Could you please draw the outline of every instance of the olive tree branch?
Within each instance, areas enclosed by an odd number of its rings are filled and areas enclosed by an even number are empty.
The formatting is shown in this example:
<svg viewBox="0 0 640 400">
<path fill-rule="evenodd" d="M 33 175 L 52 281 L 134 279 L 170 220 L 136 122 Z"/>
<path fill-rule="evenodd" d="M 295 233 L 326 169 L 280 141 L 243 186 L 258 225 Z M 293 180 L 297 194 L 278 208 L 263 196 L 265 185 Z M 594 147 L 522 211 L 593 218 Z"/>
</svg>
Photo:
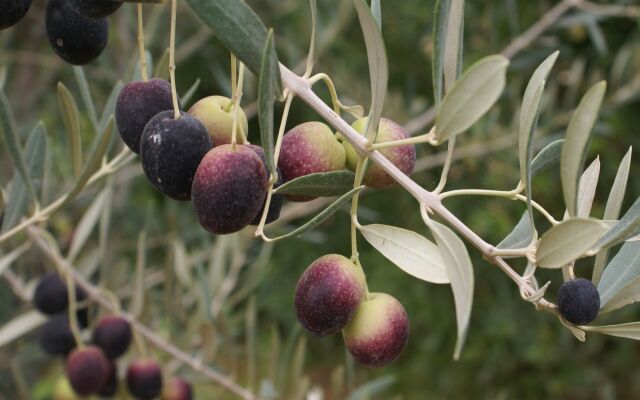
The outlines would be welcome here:
<svg viewBox="0 0 640 400">
<path fill-rule="evenodd" d="M 31 216 L 25 219 L 17 225 L 0 235 L 0 243 L 1 243 L 21 232 L 28 227 L 34 224 L 46 221 L 71 199 L 69 197 L 70 191 L 54 201 L 44 208 L 36 210 Z M 125 146 L 119 154 L 114 157 L 109 163 L 103 163 L 102 167 L 90 177 L 84 187 L 88 187 L 103 177 L 114 173 L 124 166 L 129 162 L 135 158 L 135 154 L 133 153 Z"/>
<path fill-rule="evenodd" d="M 532 295 L 536 292 L 530 284 L 516 272 L 500 257 L 495 255 L 496 248 L 482 239 L 443 205 L 439 196 L 423 188 L 407 176 L 377 150 L 368 148 L 368 141 L 339 116 L 314 93 L 308 81 L 298 76 L 281 64 L 280 69 L 283 82 L 291 92 L 295 94 L 312 108 L 330 124 L 340 131 L 344 138 L 349 141 L 361 157 L 367 157 L 379 166 L 416 199 L 420 205 L 423 216 L 430 211 L 441 217 L 470 243 L 484 254 L 485 258 L 497 266 L 511 278 L 525 294 Z M 535 302 L 540 308 L 555 312 L 556 306 L 543 298 Z"/>
<path fill-rule="evenodd" d="M 130 323 L 132 328 L 148 342 L 188 366 L 193 370 L 202 374 L 224 388 L 234 393 L 245 400 L 258 400 L 258 397 L 248 390 L 239 385 L 229 377 L 205 365 L 198 359 L 183 351 L 156 333 L 150 328 L 140 322 L 132 314 L 117 309 L 107 296 L 105 296 L 99 288 L 95 286 L 80 274 L 76 270 L 68 261 L 62 257 L 57 249 L 52 247 L 54 245 L 43 238 L 44 231 L 34 227 L 29 227 L 27 232 L 31 240 L 41 251 L 44 255 L 52 260 L 66 275 L 72 276 L 76 284 L 87 292 L 88 297 L 109 311 L 116 312 Z"/>
</svg>

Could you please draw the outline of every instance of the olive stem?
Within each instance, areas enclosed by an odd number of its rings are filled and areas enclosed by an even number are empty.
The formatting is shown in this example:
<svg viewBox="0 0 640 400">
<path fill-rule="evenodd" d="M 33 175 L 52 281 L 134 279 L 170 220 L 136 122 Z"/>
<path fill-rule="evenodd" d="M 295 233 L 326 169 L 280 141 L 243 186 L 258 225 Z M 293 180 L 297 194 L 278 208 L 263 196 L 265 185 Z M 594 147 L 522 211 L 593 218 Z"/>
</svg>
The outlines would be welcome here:
<svg viewBox="0 0 640 400">
<path fill-rule="evenodd" d="M 357 262 L 359 259 L 359 255 L 357 241 L 357 229 L 359 226 L 357 212 L 360 192 L 356 192 L 352 199 L 352 203 L 350 212 L 351 222 L 351 247 L 352 253 L 351 257 L 352 261 Z M 357 163 L 354 181 L 354 188 L 361 186 L 363 180 L 366 163 L 366 158 L 360 157 Z"/>
<path fill-rule="evenodd" d="M 140 60 L 140 64 L 141 76 L 144 82 L 148 82 L 148 77 L 147 64 L 145 50 L 145 41 L 143 23 L 142 3 L 137 3 L 137 13 L 138 35 L 137 37 L 138 41 L 139 54 Z"/>
<path fill-rule="evenodd" d="M 441 193 L 446 185 L 449 171 L 452 163 L 453 157 L 453 152 L 455 148 L 456 137 L 450 138 L 448 143 L 447 154 L 443 168 L 441 173 L 441 177 L 438 186 L 434 189 L 433 193 L 437 194 Z"/>
<path fill-rule="evenodd" d="M 446 208 L 438 195 L 423 188 L 405 174 L 377 150 L 368 148 L 368 141 L 329 107 L 314 93 L 307 79 L 299 77 L 283 65 L 280 66 L 282 80 L 288 88 L 316 111 L 330 124 L 339 131 L 345 139 L 349 141 L 360 156 L 367 156 L 387 173 L 419 202 L 421 211 L 426 222 L 427 210 L 433 212 L 442 218 L 461 235 L 475 247 L 483 253 L 489 261 L 496 265 L 512 279 L 525 294 L 530 295 L 536 293 L 530 284 L 512 269 L 510 265 L 498 256 L 490 255 L 494 247 L 485 241 L 474 232 Z M 556 306 L 543 298 L 534 303 L 539 307 L 553 312 Z"/>
<path fill-rule="evenodd" d="M 169 68 L 171 84 L 173 106 L 174 110 L 174 119 L 179 119 L 181 118 L 176 87 L 175 76 L 175 71 L 176 67 L 175 62 L 175 46 L 176 26 L 177 0 L 171 0 L 171 13 L 170 34 L 169 63 Z"/>
<path fill-rule="evenodd" d="M 286 124 L 294 96 L 294 94 L 289 91 L 286 95 L 285 102 L 274 150 L 274 163 L 277 167 L 282 143 L 282 139 L 286 128 Z M 269 185 L 262 215 L 258 227 L 256 228 L 255 237 L 261 237 L 264 241 L 269 242 L 273 240 L 269 238 L 264 234 L 264 227 L 266 223 L 266 220 L 272 199 L 273 193 L 273 188 L 278 178 L 273 173 L 270 177 Z"/>
<path fill-rule="evenodd" d="M 233 114 L 232 135 L 232 139 L 231 143 L 234 149 L 235 148 L 237 139 L 238 123 L 240 104 L 243 94 L 244 71 L 245 69 L 244 63 L 240 62 L 239 69 L 238 83 L 235 91 L 233 97 Z"/>
</svg>

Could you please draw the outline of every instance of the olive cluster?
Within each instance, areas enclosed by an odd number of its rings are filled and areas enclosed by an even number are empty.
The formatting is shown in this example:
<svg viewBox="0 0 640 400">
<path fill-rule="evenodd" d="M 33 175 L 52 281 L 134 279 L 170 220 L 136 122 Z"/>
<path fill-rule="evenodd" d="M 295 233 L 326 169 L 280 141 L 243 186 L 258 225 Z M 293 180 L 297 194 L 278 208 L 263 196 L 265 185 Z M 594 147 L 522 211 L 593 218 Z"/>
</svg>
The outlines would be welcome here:
<svg viewBox="0 0 640 400">
<path fill-rule="evenodd" d="M 73 333 L 68 316 L 69 295 L 66 283 L 57 273 L 49 273 L 41 278 L 36 287 L 33 298 L 33 303 L 36 309 L 50 317 L 42 327 L 39 336 L 42 349 L 53 356 L 63 356 L 65 360 L 65 369 L 70 388 L 67 393 L 64 388 L 55 391 L 54 399 L 66 399 L 92 395 L 111 398 L 116 397 L 119 389 L 118 359 L 126 355 L 132 342 L 133 334 L 129 321 L 123 317 L 115 315 L 107 315 L 100 318 L 92 329 L 90 344 L 79 346 Z M 164 400 L 187 400 L 192 398 L 192 390 L 188 383 L 177 377 L 170 378 L 163 386 L 163 376 L 161 368 L 157 361 L 149 358 L 141 358 L 128 363 L 126 374 L 126 387 L 131 396 L 137 399 L 153 399 L 159 396 Z M 86 292 L 78 287 L 75 292 L 76 299 L 81 306 L 78 310 L 78 329 L 85 330 L 90 326 Z"/>
</svg>

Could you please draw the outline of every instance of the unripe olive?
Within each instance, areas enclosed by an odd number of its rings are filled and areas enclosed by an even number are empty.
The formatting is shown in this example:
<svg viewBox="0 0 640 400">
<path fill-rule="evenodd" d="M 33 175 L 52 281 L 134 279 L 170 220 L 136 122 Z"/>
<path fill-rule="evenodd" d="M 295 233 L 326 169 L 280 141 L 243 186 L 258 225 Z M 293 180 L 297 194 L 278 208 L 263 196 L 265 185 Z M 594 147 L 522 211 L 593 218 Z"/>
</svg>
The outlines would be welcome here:
<svg viewBox="0 0 640 400">
<path fill-rule="evenodd" d="M 367 366 L 379 367 L 388 364 L 397 358 L 404 348 L 407 342 L 409 333 L 409 324 L 407 315 L 402 305 L 392 296 L 382 293 L 371 293 L 366 301 L 361 303 L 352 319 L 342 332 L 348 350 L 357 361 Z"/>
<path fill-rule="evenodd" d="M 191 115 L 200 120 L 207 130 L 215 146 L 219 146 L 225 144 L 229 144 L 232 142 L 234 109 L 231 99 L 223 96 L 210 96 L 202 99 L 195 103 L 188 112 Z M 241 107 L 238 111 L 237 131 L 236 136 L 239 143 L 241 134 L 243 131 L 245 138 L 248 133 L 248 123 L 246 115 Z"/>
</svg>

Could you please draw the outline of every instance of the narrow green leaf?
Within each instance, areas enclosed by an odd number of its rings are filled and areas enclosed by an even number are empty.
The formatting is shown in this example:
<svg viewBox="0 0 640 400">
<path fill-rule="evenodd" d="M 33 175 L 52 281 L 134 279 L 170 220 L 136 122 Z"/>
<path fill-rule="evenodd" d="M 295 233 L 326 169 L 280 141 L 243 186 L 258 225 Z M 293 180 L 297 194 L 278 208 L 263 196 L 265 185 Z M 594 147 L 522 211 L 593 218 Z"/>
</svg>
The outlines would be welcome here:
<svg viewBox="0 0 640 400">
<path fill-rule="evenodd" d="M 599 157 L 597 157 L 584 172 L 580 178 L 578 195 L 577 212 L 578 217 L 588 218 L 591 210 L 599 178 L 600 168 L 600 164 Z"/>
<path fill-rule="evenodd" d="M 356 388 L 346 400 L 368 400 L 374 398 L 380 398 L 382 393 L 395 383 L 397 380 L 394 375 L 387 375 L 369 381 Z"/>
<path fill-rule="evenodd" d="M 275 176 L 276 172 L 276 166 L 274 163 L 274 115 L 274 104 L 276 91 L 274 75 L 280 76 L 278 66 L 277 59 L 275 55 L 275 46 L 273 38 L 273 31 L 269 29 L 264 47 L 259 77 L 258 104 L 258 113 L 262 146 L 264 150 L 268 168 L 271 175 Z"/>
<path fill-rule="evenodd" d="M 637 235 L 640 234 L 640 197 L 638 197 L 634 203 L 617 223 L 606 234 L 597 244 L 597 248 L 605 248 L 613 246 Z"/>
<path fill-rule="evenodd" d="M 533 231 L 528 211 L 525 211 L 517 224 L 513 229 L 496 247 L 500 249 L 518 249 L 527 247 L 533 241 Z"/>
<path fill-rule="evenodd" d="M 4 323 L 0 329 L 0 348 L 1 348 L 26 335 L 42 325 L 47 321 L 47 317 L 41 313 L 35 310 L 30 310 Z"/>
<path fill-rule="evenodd" d="M 559 164 L 560 159 L 563 145 L 564 143 L 564 139 L 559 139 L 549 144 L 542 149 L 531 162 L 531 170 L 530 174 L 531 178 L 553 166 Z"/>
<path fill-rule="evenodd" d="M 453 359 L 459 359 L 467 334 L 472 308 L 474 288 L 474 278 L 473 267 L 469 255 L 465 246 L 461 239 L 449 228 L 435 221 L 429 221 L 429 226 L 435 239 L 446 267 L 452 288 L 456 310 L 456 316 L 458 328 L 458 334 Z"/>
<path fill-rule="evenodd" d="M 626 242 L 620 249 L 616 255 L 606 267 L 598 285 L 598 291 L 600 294 L 602 312 L 609 312 L 620 308 L 626 305 L 640 300 L 640 242 Z"/>
<path fill-rule="evenodd" d="M 371 103 L 365 132 L 365 136 L 373 143 L 378 131 L 378 125 L 382 112 L 387 91 L 388 77 L 388 64 L 386 52 L 382 35 L 374 18 L 371 13 L 370 9 L 364 0 L 354 0 L 354 5 L 356 9 L 362 31 L 364 36 L 367 53 L 371 91 Z"/>
<path fill-rule="evenodd" d="M 42 186 L 47 147 L 47 138 L 45 126 L 40 121 L 33 129 L 29 136 L 24 152 L 27 162 L 29 180 L 32 184 L 34 189 L 38 193 Z M 28 191 L 24 181 L 21 175 L 16 173 L 13 178 L 6 209 L 4 210 L 4 214 L 1 231 L 5 232 L 17 224 L 27 209 L 28 203 Z"/>
<path fill-rule="evenodd" d="M 451 6 L 448 18 L 446 39 L 444 53 L 444 82 L 445 92 L 449 92 L 453 87 L 462 69 L 462 53 L 463 41 L 464 19 L 464 0 L 453 0 Z"/>
<path fill-rule="evenodd" d="M 105 104 L 99 123 L 99 130 L 101 133 L 105 129 L 110 117 L 114 115 L 117 99 L 123 87 L 122 81 L 118 81 L 114 86 Z"/>
<path fill-rule="evenodd" d="M 441 284 L 450 282 L 444 262 L 436 245 L 427 239 L 415 232 L 391 226 L 378 224 L 361 226 L 359 229 L 365 239 L 378 251 L 402 270 L 410 275 L 427 282 Z"/>
<path fill-rule="evenodd" d="M 286 234 L 273 239 L 273 241 L 299 236 L 313 229 L 330 217 L 342 206 L 348 202 L 355 194 L 364 188 L 364 186 L 360 186 L 355 188 L 341 196 L 326 208 L 302 226 Z"/>
<path fill-rule="evenodd" d="M 201 83 L 201 79 L 197 78 L 195 81 L 187 91 L 181 96 L 180 97 L 180 103 L 182 108 L 184 109 L 188 108 L 186 106 L 190 101 L 198 89 Z"/>
<path fill-rule="evenodd" d="M 134 286 L 134 291 L 130 306 L 130 313 L 134 316 L 139 317 L 142 313 L 144 309 L 144 296 L 146 292 L 144 284 L 144 280 L 146 263 L 146 231 L 141 231 L 138 236 L 136 251 L 135 278 L 133 282 Z"/>
<path fill-rule="evenodd" d="M 558 57 L 560 52 L 556 51 L 548 57 L 537 67 L 528 83 L 523 99 L 521 108 L 519 124 L 519 148 L 520 178 L 523 183 L 529 184 L 532 173 L 533 166 L 531 161 L 532 157 L 532 140 L 537 127 L 537 122 L 540 112 L 540 107 L 543 93 L 547 78 Z"/>
<path fill-rule="evenodd" d="M 342 170 L 323 173 L 315 173 L 299 177 L 288 182 L 274 190 L 274 193 L 299 196 L 320 197 L 328 197 L 339 196 L 351 190 L 353 187 L 355 176 L 351 171 Z"/>
<path fill-rule="evenodd" d="M 25 243 L 15 248 L 10 252 L 0 257 L 0 277 L 2 277 L 7 269 L 12 265 L 14 261 L 18 259 L 21 255 L 28 251 L 30 247 L 30 242 L 25 242 Z"/>
<path fill-rule="evenodd" d="M 261 20 L 245 2 L 233 0 L 187 0 L 192 9 L 229 51 L 236 55 L 245 65 L 258 76 L 261 70 L 263 50 L 268 36 L 267 29 Z M 276 92 L 280 94 L 282 85 L 278 74 L 274 76 Z"/>
<path fill-rule="evenodd" d="M 451 5 L 451 0 L 437 0 L 434 12 L 434 23 L 432 36 L 434 41 L 433 57 L 432 64 L 432 79 L 433 83 L 435 103 L 437 110 L 441 105 L 444 89 L 443 90 L 444 80 L 444 58 L 448 24 Z"/>
<path fill-rule="evenodd" d="M 606 82 L 600 82 L 592 87 L 584 96 L 573 115 L 567 129 L 566 137 L 562 153 L 560 166 L 563 192 L 565 203 L 570 217 L 577 216 L 577 199 L 578 183 L 582 170 L 592 132 L 606 89 Z"/>
<path fill-rule="evenodd" d="M 29 177 L 27 166 L 24 156 L 21 150 L 21 146 L 19 137 L 15 127 L 15 123 L 9 102 L 4 92 L 0 89 L 0 126 L 2 127 L 10 154 L 13 159 L 17 172 L 21 175 L 23 182 L 25 182 L 30 199 L 37 202 L 37 196 Z"/>
<path fill-rule="evenodd" d="M 80 90 L 81 95 L 86 107 L 91 121 L 95 130 L 98 131 L 98 122 L 95 104 L 92 97 L 86 77 L 84 71 L 83 67 L 79 66 L 73 66 L 74 74 L 78 83 Z"/>
<path fill-rule="evenodd" d="M 531 228 L 535 230 L 535 222 L 533 218 L 532 199 L 532 178 L 533 138 L 537 129 L 539 114 L 540 116 L 542 98 L 547 78 L 560 53 L 557 50 L 543 61 L 534 72 L 528 84 L 524 95 L 520 114 L 519 127 L 519 152 L 520 174 L 521 182 L 525 184 L 525 193 L 527 197 L 527 206 L 530 219 Z"/>
<path fill-rule="evenodd" d="M 81 172 L 72 189 L 66 197 L 63 205 L 72 200 L 83 188 L 93 173 L 97 171 L 108 148 L 114 125 L 114 118 L 111 117 L 106 127 L 102 133 L 94 139 L 91 151 L 90 151 L 85 164 Z"/>
<path fill-rule="evenodd" d="M 75 177 L 79 178 L 82 167 L 82 148 L 81 135 L 80 114 L 78 110 L 77 104 L 73 96 L 63 84 L 59 81 L 57 88 L 58 103 L 62 114 L 64 123 L 66 130 L 70 152 L 71 160 Z"/>
<path fill-rule="evenodd" d="M 158 61 L 154 70 L 153 77 L 168 80 L 169 78 L 169 49 L 167 48 Z"/>
<path fill-rule="evenodd" d="M 87 241 L 98 221 L 103 210 L 107 198 L 107 194 L 108 189 L 104 189 L 100 193 L 93 201 L 78 223 L 74 232 L 74 234 L 67 257 L 69 262 L 73 262 L 82 249 L 84 248 Z"/>
<path fill-rule="evenodd" d="M 382 32 L 381 23 L 382 25 L 382 12 L 381 7 L 380 0 L 371 0 L 371 13 L 377 24 L 378 28 L 379 31 Z"/>
<path fill-rule="evenodd" d="M 640 340 L 640 322 L 631 322 L 633 323 L 628 323 L 616 325 L 596 326 L 586 326 L 580 327 L 589 332 L 595 332 L 604 334 L 612 336 L 626 338 L 636 340 Z"/>
<path fill-rule="evenodd" d="M 598 240 L 607 230 L 607 224 L 599 220 L 579 218 L 573 218 L 562 222 L 548 230 L 541 238 L 537 251 L 536 260 L 539 267 L 552 269 L 559 268 L 583 256 Z"/>
<path fill-rule="evenodd" d="M 436 136 L 438 143 L 442 143 L 448 139 L 468 129 L 490 109 L 500 96 L 505 85 L 506 79 L 506 71 L 510 61 L 501 55 L 487 57 L 477 62 L 467 70 L 463 76 L 456 83 L 450 92 L 446 95 L 436 118 Z"/>
<path fill-rule="evenodd" d="M 607 201 L 603 219 L 608 220 L 613 220 L 618 219 L 620 213 L 626 190 L 631 162 L 632 147 L 631 146 L 620 164 Z M 603 270 L 608 258 L 609 249 L 602 249 L 597 254 L 594 262 L 594 266 L 592 278 L 593 283 L 597 285 L 600 279 Z"/>
</svg>

